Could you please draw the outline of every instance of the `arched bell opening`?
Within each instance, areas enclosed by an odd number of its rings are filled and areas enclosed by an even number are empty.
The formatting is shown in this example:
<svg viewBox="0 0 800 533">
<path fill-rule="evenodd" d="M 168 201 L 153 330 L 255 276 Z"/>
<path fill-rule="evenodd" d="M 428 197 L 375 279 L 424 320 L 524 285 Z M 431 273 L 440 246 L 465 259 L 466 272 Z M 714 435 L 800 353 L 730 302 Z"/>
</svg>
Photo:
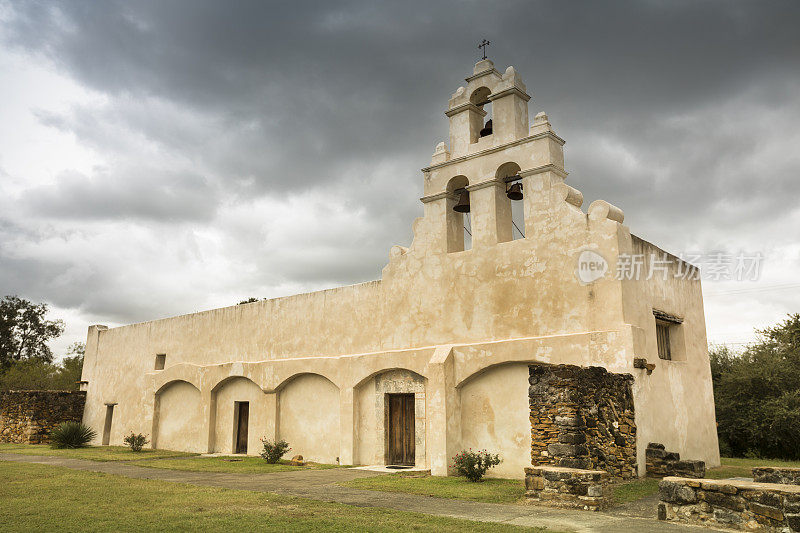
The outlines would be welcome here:
<svg viewBox="0 0 800 533">
<path fill-rule="evenodd" d="M 469 191 L 465 190 L 469 183 L 467 177 L 462 175 L 450 178 L 446 189 L 448 196 L 446 210 L 447 240 L 447 252 L 455 252 L 468 250 L 472 248 L 471 208 Z"/>
<path fill-rule="evenodd" d="M 474 124 L 471 124 L 471 143 L 476 143 L 480 138 L 492 135 L 493 131 L 492 116 L 492 105 L 489 99 L 491 93 L 490 89 L 484 86 L 477 89 L 470 95 L 470 102 L 476 106 L 481 111 L 477 117 Z"/>
<path fill-rule="evenodd" d="M 520 167 L 516 162 L 507 162 L 500 166 L 496 173 L 496 179 L 501 180 L 505 183 L 506 190 L 504 207 L 510 213 L 509 220 L 511 227 L 512 240 L 523 239 L 525 235 L 524 205 L 523 200 L 525 192 L 522 185 L 522 180 L 519 175 Z"/>
</svg>

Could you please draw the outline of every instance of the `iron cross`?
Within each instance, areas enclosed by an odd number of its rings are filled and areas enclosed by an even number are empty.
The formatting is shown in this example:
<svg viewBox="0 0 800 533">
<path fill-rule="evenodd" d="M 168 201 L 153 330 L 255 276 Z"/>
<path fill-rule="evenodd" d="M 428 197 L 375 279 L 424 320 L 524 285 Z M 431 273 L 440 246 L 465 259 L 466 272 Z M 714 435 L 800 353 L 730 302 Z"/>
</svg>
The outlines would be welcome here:
<svg viewBox="0 0 800 533">
<path fill-rule="evenodd" d="M 478 46 L 479 49 L 482 49 L 483 53 L 483 57 L 482 58 L 483 60 L 487 59 L 486 52 L 486 48 L 490 43 L 490 41 L 483 39 L 481 43 Z"/>
</svg>

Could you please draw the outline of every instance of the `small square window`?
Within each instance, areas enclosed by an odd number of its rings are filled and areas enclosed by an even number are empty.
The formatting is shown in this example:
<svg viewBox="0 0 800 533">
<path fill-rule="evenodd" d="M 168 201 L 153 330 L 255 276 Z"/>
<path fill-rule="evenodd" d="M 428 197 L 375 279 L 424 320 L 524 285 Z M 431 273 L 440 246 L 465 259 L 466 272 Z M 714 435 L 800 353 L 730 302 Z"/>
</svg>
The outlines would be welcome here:
<svg viewBox="0 0 800 533">
<path fill-rule="evenodd" d="M 157 354 L 155 360 L 155 370 L 162 370 L 165 368 L 166 354 Z"/>
<path fill-rule="evenodd" d="M 656 321 L 656 335 L 658 351 L 658 358 L 666 360 L 671 360 L 672 358 L 670 342 L 670 324 Z"/>
</svg>

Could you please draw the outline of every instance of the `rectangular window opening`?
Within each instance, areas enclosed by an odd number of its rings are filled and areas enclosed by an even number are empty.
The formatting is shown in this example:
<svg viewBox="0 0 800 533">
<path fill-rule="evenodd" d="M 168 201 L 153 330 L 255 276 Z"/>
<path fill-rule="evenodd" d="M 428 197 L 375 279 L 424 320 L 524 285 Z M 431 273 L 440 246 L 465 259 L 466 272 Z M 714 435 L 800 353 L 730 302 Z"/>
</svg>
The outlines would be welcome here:
<svg viewBox="0 0 800 533">
<path fill-rule="evenodd" d="M 155 358 L 155 370 L 162 370 L 165 368 L 166 354 L 157 354 Z"/>
<path fill-rule="evenodd" d="M 652 309 L 655 320 L 656 330 L 657 352 L 659 358 L 663 360 L 680 361 L 685 360 L 686 353 L 685 336 L 682 317 L 656 309 Z"/>
<path fill-rule="evenodd" d="M 107 406 L 103 432 L 102 441 L 102 445 L 106 446 L 109 445 L 110 441 L 111 430 L 113 418 L 114 404 L 108 404 Z"/>
</svg>

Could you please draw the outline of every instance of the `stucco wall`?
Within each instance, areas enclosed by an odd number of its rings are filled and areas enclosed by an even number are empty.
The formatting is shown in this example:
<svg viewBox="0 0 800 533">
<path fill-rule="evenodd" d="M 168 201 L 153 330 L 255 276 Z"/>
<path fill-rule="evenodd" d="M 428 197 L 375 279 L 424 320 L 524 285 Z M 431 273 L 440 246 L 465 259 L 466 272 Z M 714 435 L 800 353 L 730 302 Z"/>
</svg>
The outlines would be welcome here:
<svg viewBox="0 0 800 533">
<path fill-rule="evenodd" d="M 489 470 L 486 477 L 517 478 L 524 478 L 524 468 L 531 465 L 530 458 L 531 437 L 528 407 L 528 366 L 524 364 L 499 365 L 471 379 L 461 387 L 461 449 L 486 450 L 492 453 L 500 453 L 503 463 Z"/>
<path fill-rule="evenodd" d="M 340 422 L 339 411 L 339 392 L 336 386 L 328 380 L 320 376 L 312 374 L 304 374 L 293 379 L 281 389 L 278 395 L 278 405 L 279 413 L 278 430 L 279 438 L 286 440 L 292 448 L 291 455 L 302 454 L 305 460 L 331 464 L 336 463 L 336 458 L 340 456 L 339 449 Z"/>
<path fill-rule="evenodd" d="M 424 428 L 417 447 L 425 449 L 423 461 L 439 474 L 460 444 L 463 422 L 470 439 L 482 439 L 480 428 L 460 411 L 461 383 L 476 394 L 484 386 L 464 381 L 493 364 L 541 362 L 602 366 L 613 372 L 633 374 L 640 438 L 663 442 L 687 457 L 698 456 L 713 466 L 718 457 L 699 283 L 615 280 L 613 269 L 620 254 L 633 252 L 634 243 L 621 210 L 599 199 L 583 210 L 583 195 L 565 183 L 563 144 L 544 114 L 538 114 L 529 129 L 524 84 L 512 68 L 501 73 L 482 61 L 465 88 L 457 90 L 450 102 L 452 155 L 441 143 L 423 173 L 423 216 L 413 222 L 414 239 L 409 247 L 393 246 L 378 281 L 113 328 L 93 327 L 89 330 L 83 376 L 88 385 L 84 422 L 102 431 L 106 403 L 117 403 L 110 442 L 120 444 L 123 431 L 151 432 L 155 410 L 155 392 L 170 380 L 187 380 L 201 391 L 202 415 L 201 438 L 211 450 L 230 451 L 232 444 L 234 387 L 226 385 L 216 396 L 210 392 L 228 377 L 245 377 L 256 383 L 240 390 L 251 402 L 249 451 L 254 454 L 260 436 L 287 438 L 297 453 L 323 461 L 368 462 L 381 455 L 383 442 L 371 428 L 382 425 L 378 414 L 367 414 L 369 395 L 364 379 L 398 368 L 415 372 L 425 380 L 425 392 L 415 392 L 418 421 Z M 687 361 L 660 364 L 650 377 L 633 369 L 634 356 L 656 357 L 652 306 L 662 306 L 684 315 Z M 469 94 L 482 85 L 496 92 L 493 106 L 498 114 L 495 135 L 471 144 Z M 460 227 L 452 211 L 455 200 L 448 185 L 455 176 L 464 176 L 470 196 L 473 249 L 448 253 Z M 510 211 L 502 171 L 515 167 L 524 189 L 524 238 L 510 241 Z M 577 258 L 586 249 L 604 257 L 612 271 L 589 283 L 576 277 Z M 527 408 L 507 409 L 509 421 L 526 417 Z M 499 446 L 510 435 L 514 428 L 495 428 Z M 166 354 L 165 370 L 154 370 L 156 354 Z M 331 381 L 323 386 L 322 378 L 291 378 L 310 371 Z M 643 468 L 644 444 L 640 444 L 640 461 Z M 467 397 L 468 410 L 479 408 Z"/>
<path fill-rule="evenodd" d="M 713 390 L 708 352 L 700 281 L 677 276 L 679 260 L 643 239 L 631 236 L 631 254 L 644 256 L 643 272 L 649 272 L 652 253 L 658 259 L 665 257 L 671 260 L 666 275 L 656 274 L 649 279 L 624 283 L 625 319 L 642 330 L 643 338 L 636 346 L 636 355 L 656 364 L 655 370 L 649 375 L 643 370 L 634 370 L 635 382 L 636 420 L 639 433 L 639 471 L 644 472 L 644 450 L 648 442 L 661 442 L 669 449 L 679 452 L 682 458 L 704 460 L 708 467 L 718 466 L 720 462 L 716 429 Z M 662 360 L 658 355 L 653 308 L 684 318 L 679 327 L 682 347 L 678 360 Z M 681 268 L 693 268 L 684 264 Z"/>
<path fill-rule="evenodd" d="M 260 439 L 266 435 L 266 423 L 268 418 L 274 418 L 274 414 L 268 414 L 266 398 L 260 387 L 246 378 L 232 378 L 222 384 L 216 393 L 216 407 L 214 451 L 218 453 L 234 453 L 235 425 L 235 402 L 249 402 L 247 451 L 247 455 L 257 455 L 262 449 Z"/>
<path fill-rule="evenodd" d="M 179 381 L 166 386 L 159 394 L 156 401 L 157 411 L 155 429 L 153 437 L 153 445 L 160 449 L 177 450 L 204 453 L 208 451 L 202 436 L 202 429 L 204 425 L 202 417 L 201 394 L 197 388 L 187 382 Z"/>
<path fill-rule="evenodd" d="M 356 425 L 355 436 L 357 444 L 354 457 L 354 464 L 368 465 L 381 463 L 381 449 L 376 407 L 376 386 L 374 378 L 370 378 L 359 386 L 355 391 L 356 411 L 355 417 Z"/>
</svg>

